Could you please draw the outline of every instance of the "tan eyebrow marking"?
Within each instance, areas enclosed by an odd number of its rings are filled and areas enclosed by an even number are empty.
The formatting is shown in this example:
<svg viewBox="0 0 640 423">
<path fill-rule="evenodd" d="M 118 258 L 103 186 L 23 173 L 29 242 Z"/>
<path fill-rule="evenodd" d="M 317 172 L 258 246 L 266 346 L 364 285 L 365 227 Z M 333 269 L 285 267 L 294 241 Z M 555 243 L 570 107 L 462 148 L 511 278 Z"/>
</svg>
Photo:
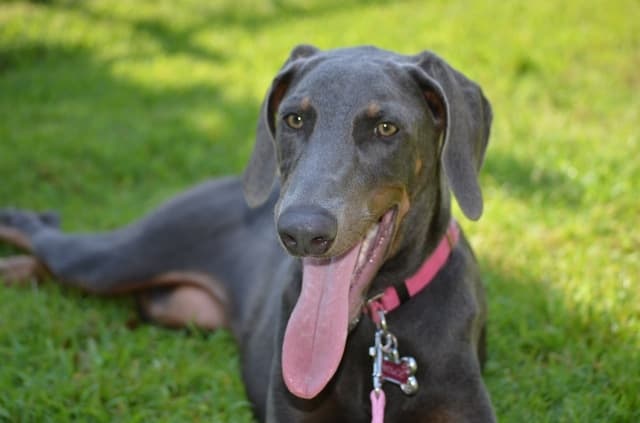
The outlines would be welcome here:
<svg viewBox="0 0 640 423">
<path fill-rule="evenodd" d="M 367 116 L 373 118 L 377 116 L 381 109 L 380 104 L 375 101 L 371 101 L 373 102 L 370 102 L 367 108 Z"/>
<path fill-rule="evenodd" d="M 301 109 L 305 111 L 309 109 L 310 107 L 310 98 L 307 96 L 305 96 L 301 101 L 300 105 Z"/>
</svg>

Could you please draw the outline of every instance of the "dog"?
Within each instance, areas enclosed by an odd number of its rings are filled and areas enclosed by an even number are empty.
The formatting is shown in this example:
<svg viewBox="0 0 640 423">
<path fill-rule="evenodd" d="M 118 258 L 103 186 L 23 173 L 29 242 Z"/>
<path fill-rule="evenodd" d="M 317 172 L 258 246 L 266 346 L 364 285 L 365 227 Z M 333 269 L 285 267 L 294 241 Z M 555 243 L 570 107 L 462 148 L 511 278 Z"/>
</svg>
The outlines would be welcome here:
<svg viewBox="0 0 640 423">
<path fill-rule="evenodd" d="M 493 112 L 479 87 L 430 51 L 408 56 L 368 46 L 323 51 L 305 44 L 294 48 L 269 89 L 261 108 L 254 150 L 243 176 L 208 181 L 174 198 L 134 224 L 110 232 L 76 235 L 61 232 L 57 215 L 5 208 L 0 213 L 0 238 L 27 251 L 29 255 L 3 258 L 0 268 L 5 283 L 47 274 L 62 283 L 96 294 L 135 293 L 145 318 L 170 328 L 194 324 L 206 329 L 230 328 L 240 346 L 243 379 L 257 419 L 270 422 L 365 422 L 372 421 L 409 422 L 492 422 L 496 419 L 480 372 L 485 359 L 486 300 L 474 254 L 451 214 L 451 192 L 468 219 L 478 220 L 484 208 L 478 177 L 488 142 Z"/>
</svg>

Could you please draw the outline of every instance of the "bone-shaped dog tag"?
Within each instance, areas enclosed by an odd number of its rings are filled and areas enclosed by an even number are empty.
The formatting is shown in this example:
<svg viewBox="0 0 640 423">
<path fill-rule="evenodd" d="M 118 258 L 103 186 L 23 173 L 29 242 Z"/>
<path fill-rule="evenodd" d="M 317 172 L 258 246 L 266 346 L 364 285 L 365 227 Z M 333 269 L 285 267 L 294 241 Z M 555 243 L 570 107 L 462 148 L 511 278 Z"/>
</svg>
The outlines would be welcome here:
<svg viewBox="0 0 640 423">
<path fill-rule="evenodd" d="M 415 394 L 418 389 L 418 383 L 415 374 L 417 370 L 417 364 L 415 359 L 411 357 L 399 357 L 396 337 L 386 329 L 386 323 L 383 318 L 383 323 L 380 328 L 376 330 L 374 346 L 370 347 L 369 354 L 374 359 L 373 368 L 373 383 L 375 391 L 381 389 L 382 383 L 386 381 L 398 385 L 405 394 L 410 395 Z"/>
<path fill-rule="evenodd" d="M 417 370 L 417 364 L 414 358 L 410 357 L 403 357 L 398 360 L 383 358 L 382 365 L 382 379 L 400 386 L 401 390 L 408 395 L 412 395 L 416 393 L 418 389 L 418 383 L 416 377 L 414 376 Z"/>
</svg>

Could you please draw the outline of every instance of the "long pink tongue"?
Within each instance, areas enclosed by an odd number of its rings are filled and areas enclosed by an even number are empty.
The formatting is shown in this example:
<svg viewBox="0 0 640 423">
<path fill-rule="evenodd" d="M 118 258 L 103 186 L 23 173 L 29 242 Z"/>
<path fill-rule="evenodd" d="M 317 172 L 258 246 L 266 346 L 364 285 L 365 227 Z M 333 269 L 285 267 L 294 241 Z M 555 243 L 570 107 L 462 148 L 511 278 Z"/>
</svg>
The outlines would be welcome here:
<svg viewBox="0 0 640 423">
<path fill-rule="evenodd" d="M 282 356 L 282 367 L 284 381 L 290 392 L 299 397 L 307 399 L 315 397 L 327 385 L 339 366 L 344 350 L 348 331 L 349 309 L 349 293 L 350 283 L 361 245 L 359 244 L 342 256 L 327 260 L 307 258 L 303 260 L 303 277 L 301 294 L 290 317 L 284 336 Z"/>
</svg>

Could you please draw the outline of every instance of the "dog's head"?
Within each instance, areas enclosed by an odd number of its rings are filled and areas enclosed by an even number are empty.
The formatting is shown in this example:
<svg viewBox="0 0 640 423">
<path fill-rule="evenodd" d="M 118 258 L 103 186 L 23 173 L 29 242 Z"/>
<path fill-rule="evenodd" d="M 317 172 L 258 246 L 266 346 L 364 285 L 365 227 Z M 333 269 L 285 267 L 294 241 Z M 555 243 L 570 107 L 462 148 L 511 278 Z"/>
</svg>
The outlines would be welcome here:
<svg viewBox="0 0 640 423">
<path fill-rule="evenodd" d="M 275 78 L 264 102 L 254 152 L 244 176 L 245 195 L 250 206 L 257 206 L 266 200 L 278 174 L 281 187 L 275 214 L 277 229 L 284 247 L 292 254 L 304 258 L 302 291 L 289 321 L 283 347 L 283 374 L 288 388 L 299 397 L 310 398 L 319 393 L 334 374 L 341 359 L 350 322 L 358 316 L 372 279 L 382 264 L 420 236 L 425 236 L 429 223 L 437 212 L 449 212 L 449 189 L 453 192 L 463 212 L 473 220 L 480 218 L 483 204 L 477 177 L 488 141 L 491 110 L 479 87 L 430 52 L 406 56 L 370 47 L 322 51 L 310 46 L 299 46 L 292 51 L 291 56 Z"/>
</svg>

